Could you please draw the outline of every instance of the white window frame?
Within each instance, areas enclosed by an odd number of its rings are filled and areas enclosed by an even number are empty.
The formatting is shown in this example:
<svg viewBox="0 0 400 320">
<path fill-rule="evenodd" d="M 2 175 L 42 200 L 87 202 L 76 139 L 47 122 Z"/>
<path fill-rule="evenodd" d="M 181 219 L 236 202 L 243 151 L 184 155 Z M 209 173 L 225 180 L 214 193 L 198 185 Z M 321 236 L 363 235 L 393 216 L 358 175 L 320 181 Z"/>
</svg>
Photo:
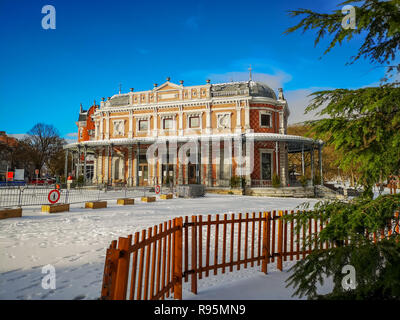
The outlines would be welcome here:
<svg viewBox="0 0 400 320">
<path fill-rule="evenodd" d="M 160 114 L 160 130 L 161 132 L 165 131 L 167 132 L 176 131 L 176 114 Z M 165 129 L 164 126 L 164 120 L 167 119 L 171 119 L 172 121 L 172 128 Z"/>
<path fill-rule="evenodd" d="M 188 112 L 190 113 L 186 113 L 186 127 L 187 129 L 202 130 L 202 118 L 203 112 Z M 199 117 L 199 126 L 194 128 L 191 128 L 190 125 L 190 118 L 193 117 Z"/>
<path fill-rule="evenodd" d="M 264 110 L 260 110 L 262 111 L 259 111 L 259 127 L 262 128 L 272 128 L 272 112 Z M 266 126 L 262 125 L 262 120 L 261 122 L 262 115 L 269 115 L 270 117 L 270 121 L 269 126 Z"/>
<path fill-rule="evenodd" d="M 150 134 L 150 116 L 137 116 L 135 117 L 136 125 L 136 134 L 140 134 L 145 133 Z M 140 130 L 140 124 L 139 126 L 141 120 L 147 121 L 148 125 L 147 130 Z"/>
<path fill-rule="evenodd" d="M 199 115 L 192 115 L 188 116 L 188 127 L 191 129 L 200 129 L 201 127 L 201 116 Z M 193 119 L 196 118 L 198 119 L 198 126 L 193 126 L 192 128 L 191 119 Z"/>
<path fill-rule="evenodd" d="M 162 119 L 162 129 L 164 130 L 168 130 L 166 131 L 172 130 L 174 125 L 173 120 L 173 118 L 171 117 L 166 117 Z M 171 125 L 168 127 L 166 127 L 166 122 L 169 121 L 170 121 Z"/>
<path fill-rule="evenodd" d="M 274 170 L 274 150 L 272 149 L 259 149 L 259 160 L 260 166 L 259 170 L 260 174 L 260 180 L 264 180 L 262 174 L 262 154 L 267 153 L 271 155 L 271 180 L 265 180 L 268 181 L 272 181 L 272 179 L 275 173 Z"/>
</svg>

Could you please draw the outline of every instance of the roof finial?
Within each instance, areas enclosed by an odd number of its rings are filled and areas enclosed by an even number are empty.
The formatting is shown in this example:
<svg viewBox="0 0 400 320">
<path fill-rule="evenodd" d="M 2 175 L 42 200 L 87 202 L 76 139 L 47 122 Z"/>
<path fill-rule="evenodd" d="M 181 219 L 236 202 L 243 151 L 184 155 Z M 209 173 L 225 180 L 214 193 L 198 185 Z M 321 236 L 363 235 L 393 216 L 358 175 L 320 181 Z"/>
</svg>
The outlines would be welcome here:
<svg viewBox="0 0 400 320">
<path fill-rule="evenodd" d="M 280 100 L 285 100 L 283 90 L 283 88 L 278 88 L 278 93 L 279 91 L 278 98 Z"/>
<path fill-rule="evenodd" d="M 83 110 L 82 103 L 80 103 L 80 111 L 82 114 Z"/>
<path fill-rule="evenodd" d="M 251 63 L 250 66 L 248 70 L 249 70 L 249 81 L 252 81 L 252 72 Z"/>
<path fill-rule="evenodd" d="M 122 86 L 120 82 L 119 87 L 119 94 L 121 94 L 121 90 Z"/>
</svg>

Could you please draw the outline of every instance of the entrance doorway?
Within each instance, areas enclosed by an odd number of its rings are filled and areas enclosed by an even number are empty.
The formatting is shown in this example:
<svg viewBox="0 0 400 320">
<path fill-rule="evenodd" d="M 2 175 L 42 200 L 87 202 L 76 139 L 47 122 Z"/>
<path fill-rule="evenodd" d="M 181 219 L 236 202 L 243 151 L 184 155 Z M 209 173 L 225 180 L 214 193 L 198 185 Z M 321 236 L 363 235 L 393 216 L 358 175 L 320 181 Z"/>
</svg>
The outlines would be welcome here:
<svg viewBox="0 0 400 320">
<path fill-rule="evenodd" d="M 272 180 L 272 153 L 270 152 L 261 152 L 261 180 Z"/>
<path fill-rule="evenodd" d="M 139 155 L 138 175 L 139 179 L 139 186 L 147 186 L 148 184 L 148 165 L 147 161 L 146 154 L 142 154 L 144 155 Z"/>
<path fill-rule="evenodd" d="M 196 184 L 197 182 L 197 174 L 196 165 L 194 164 L 188 164 L 188 183 L 191 184 Z"/>
<path fill-rule="evenodd" d="M 139 178 L 139 186 L 147 186 L 148 184 L 148 165 L 146 164 L 139 164 L 139 168 L 138 172 Z"/>
<path fill-rule="evenodd" d="M 167 185 L 171 185 L 169 184 L 174 182 L 173 181 L 174 168 L 173 164 L 170 164 L 166 165 L 162 165 L 162 184 Z"/>
</svg>

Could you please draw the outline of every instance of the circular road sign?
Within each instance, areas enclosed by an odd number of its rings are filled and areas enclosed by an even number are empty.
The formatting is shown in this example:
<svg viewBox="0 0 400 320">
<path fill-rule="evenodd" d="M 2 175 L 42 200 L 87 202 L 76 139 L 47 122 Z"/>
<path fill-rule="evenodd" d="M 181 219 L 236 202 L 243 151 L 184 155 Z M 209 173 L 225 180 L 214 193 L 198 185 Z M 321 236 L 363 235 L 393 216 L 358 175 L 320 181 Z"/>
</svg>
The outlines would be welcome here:
<svg viewBox="0 0 400 320">
<path fill-rule="evenodd" d="M 162 191 L 161 190 L 160 185 L 157 185 L 155 188 L 155 193 L 158 194 Z"/>
<path fill-rule="evenodd" d="M 51 204 L 54 204 L 58 202 L 60 198 L 60 194 L 59 190 L 55 189 L 51 191 L 50 192 L 48 195 L 48 199 Z"/>
</svg>

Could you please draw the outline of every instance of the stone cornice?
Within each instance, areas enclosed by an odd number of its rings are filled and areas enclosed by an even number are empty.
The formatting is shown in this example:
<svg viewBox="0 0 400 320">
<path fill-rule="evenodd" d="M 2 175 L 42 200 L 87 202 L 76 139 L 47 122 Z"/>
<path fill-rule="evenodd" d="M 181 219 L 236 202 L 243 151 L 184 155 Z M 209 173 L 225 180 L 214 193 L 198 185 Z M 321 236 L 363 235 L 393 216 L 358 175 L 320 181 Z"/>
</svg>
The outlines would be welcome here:
<svg viewBox="0 0 400 320">
<path fill-rule="evenodd" d="M 189 107 L 198 106 L 204 106 L 211 105 L 227 104 L 239 102 L 252 100 L 252 97 L 248 96 L 235 96 L 237 97 L 225 98 L 227 97 L 219 98 L 203 99 L 199 99 L 187 101 L 181 100 L 177 101 L 165 102 L 151 103 L 139 105 L 130 105 L 114 107 L 105 107 L 96 110 L 95 115 L 96 116 L 100 115 L 105 112 L 111 113 L 120 112 L 139 111 L 150 110 L 154 110 L 154 108 L 162 109 L 169 108 Z M 268 104 L 269 102 L 271 105 L 274 100 L 276 104 L 276 100 L 265 98 Z"/>
</svg>

